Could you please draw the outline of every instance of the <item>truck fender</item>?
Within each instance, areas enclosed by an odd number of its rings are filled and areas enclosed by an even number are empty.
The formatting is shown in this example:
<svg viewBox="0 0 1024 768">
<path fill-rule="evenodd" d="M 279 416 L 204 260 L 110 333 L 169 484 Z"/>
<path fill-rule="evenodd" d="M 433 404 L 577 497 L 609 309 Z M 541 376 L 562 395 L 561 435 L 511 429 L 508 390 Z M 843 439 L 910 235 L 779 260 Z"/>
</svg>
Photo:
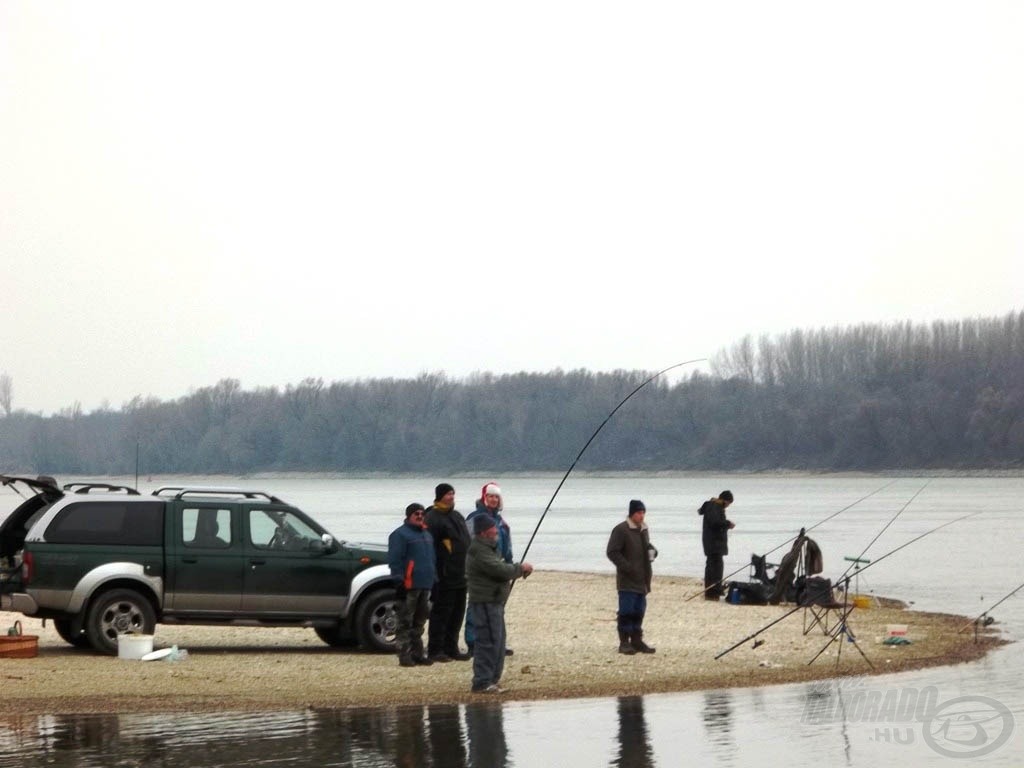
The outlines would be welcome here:
<svg viewBox="0 0 1024 768">
<path fill-rule="evenodd" d="M 141 564 L 130 562 L 111 562 L 97 567 L 85 574 L 76 586 L 65 610 L 70 613 L 79 613 L 93 594 L 106 583 L 114 581 L 134 581 L 139 583 L 155 595 L 158 613 L 162 608 L 164 591 L 162 577 L 148 575 Z"/>
<path fill-rule="evenodd" d="M 392 581 L 389 565 L 381 564 L 363 570 L 353 578 L 349 595 L 343 606 L 342 618 L 347 618 L 353 608 L 357 603 L 362 595 L 370 588 L 384 583 L 391 587 Z"/>
</svg>

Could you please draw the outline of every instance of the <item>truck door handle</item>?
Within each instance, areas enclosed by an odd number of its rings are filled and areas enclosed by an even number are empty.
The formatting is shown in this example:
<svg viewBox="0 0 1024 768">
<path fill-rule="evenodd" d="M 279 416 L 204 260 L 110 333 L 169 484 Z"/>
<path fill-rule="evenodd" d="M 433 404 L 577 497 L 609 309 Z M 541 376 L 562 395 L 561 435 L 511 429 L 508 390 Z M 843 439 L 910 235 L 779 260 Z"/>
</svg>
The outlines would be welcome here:
<svg viewBox="0 0 1024 768">
<path fill-rule="evenodd" d="M 197 558 L 184 558 L 183 557 L 182 562 L 188 564 L 195 564 L 199 561 L 198 560 Z"/>
<path fill-rule="evenodd" d="M 260 560 L 251 560 L 251 564 L 254 566 L 258 565 L 262 565 L 266 563 L 266 561 L 262 559 L 258 559 Z"/>
</svg>

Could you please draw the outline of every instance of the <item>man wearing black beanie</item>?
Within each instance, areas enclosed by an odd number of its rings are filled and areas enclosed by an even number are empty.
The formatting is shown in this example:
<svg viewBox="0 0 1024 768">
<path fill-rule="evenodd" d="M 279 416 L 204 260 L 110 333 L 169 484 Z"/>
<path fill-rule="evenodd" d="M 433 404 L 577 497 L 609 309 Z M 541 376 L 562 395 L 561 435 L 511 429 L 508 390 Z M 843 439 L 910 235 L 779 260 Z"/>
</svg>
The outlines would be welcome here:
<svg viewBox="0 0 1024 768">
<path fill-rule="evenodd" d="M 724 556 L 728 554 L 728 531 L 734 528 L 735 524 L 725 516 L 726 509 L 732 504 L 734 498 L 731 491 L 725 489 L 717 497 L 707 500 L 698 510 L 698 514 L 703 516 L 702 531 L 702 542 L 706 560 L 704 583 L 706 600 L 717 601 L 721 597 L 724 569 Z"/>
<path fill-rule="evenodd" d="M 425 523 L 433 538 L 436 553 L 437 583 L 434 592 L 428 631 L 428 657 L 435 661 L 467 660 L 472 657 L 459 649 L 458 640 L 466 610 L 467 588 L 465 570 L 466 555 L 471 540 L 465 519 L 455 508 L 455 488 L 447 483 L 439 483 L 435 489 L 435 501 L 426 511 Z"/>
<path fill-rule="evenodd" d="M 645 617 L 647 603 L 646 596 L 651 590 L 652 574 L 652 562 L 657 553 L 650 541 L 648 528 L 645 522 L 646 508 L 642 501 L 634 499 L 629 502 L 627 519 L 613 528 L 607 546 L 606 554 L 616 567 L 616 585 L 618 596 L 617 628 L 620 642 L 618 651 L 623 654 L 654 653 L 655 649 L 644 642 L 642 625 Z"/>
</svg>

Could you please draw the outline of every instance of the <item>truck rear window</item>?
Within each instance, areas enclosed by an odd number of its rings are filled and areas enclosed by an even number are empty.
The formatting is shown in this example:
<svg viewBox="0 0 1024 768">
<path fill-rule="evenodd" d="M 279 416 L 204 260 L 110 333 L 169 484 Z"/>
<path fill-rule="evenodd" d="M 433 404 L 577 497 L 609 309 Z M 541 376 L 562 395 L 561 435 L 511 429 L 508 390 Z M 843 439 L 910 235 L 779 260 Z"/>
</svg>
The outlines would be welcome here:
<svg viewBox="0 0 1024 768">
<path fill-rule="evenodd" d="M 163 501 L 130 503 L 112 502 L 88 502 L 71 504 L 59 512 L 47 529 L 45 536 L 47 542 L 65 544 L 90 544 L 144 546 L 161 546 L 163 539 Z"/>
</svg>

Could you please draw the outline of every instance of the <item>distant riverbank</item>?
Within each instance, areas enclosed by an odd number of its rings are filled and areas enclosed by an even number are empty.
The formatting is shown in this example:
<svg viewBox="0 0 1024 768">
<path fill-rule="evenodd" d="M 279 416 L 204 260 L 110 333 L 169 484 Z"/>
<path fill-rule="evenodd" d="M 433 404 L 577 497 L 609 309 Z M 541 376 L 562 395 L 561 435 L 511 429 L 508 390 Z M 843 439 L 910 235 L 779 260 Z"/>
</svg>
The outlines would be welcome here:
<svg viewBox="0 0 1024 768">
<path fill-rule="evenodd" d="M 853 612 L 849 624 L 873 670 L 850 642 L 834 643 L 812 665 L 807 663 L 828 641 L 819 628 L 803 634 L 802 608 L 759 636 L 757 649 L 751 640 L 716 661 L 714 656 L 790 610 L 792 606 L 742 606 L 685 599 L 701 588 L 697 580 L 678 577 L 656 578 L 650 599 L 644 639 L 658 648 L 655 655 L 624 656 L 617 653 L 614 577 L 603 574 L 539 572 L 515 585 L 508 607 L 509 640 L 516 653 L 507 660 L 502 699 L 542 699 L 624 695 L 775 684 L 849 675 L 893 672 L 976 660 L 1002 642 L 990 631 L 975 644 L 973 631 L 957 632 L 968 619 L 956 616 L 906 611 L 890 600 Z M 312 630 L 157 626 L 154 648 L 177 645 L 190 653 L 184 661 L 125 661 L 71 648 L 58 637 L 51 624 L 0 612 L 0 630 L 21 619 L 25 633 L 40 635 L 37 659 L 0 659 L 5 720 L 17 714 L 254 710 L 466 702 L 484 698 L 470 692 L 471 662 L 454 662 L 410 669 L 400 668 L 395 656 L 333 650 L 321 643 Z M 907 624 L 909 645 L 891 646 L 880 643 L 887 624 Z"/>
</svg>

